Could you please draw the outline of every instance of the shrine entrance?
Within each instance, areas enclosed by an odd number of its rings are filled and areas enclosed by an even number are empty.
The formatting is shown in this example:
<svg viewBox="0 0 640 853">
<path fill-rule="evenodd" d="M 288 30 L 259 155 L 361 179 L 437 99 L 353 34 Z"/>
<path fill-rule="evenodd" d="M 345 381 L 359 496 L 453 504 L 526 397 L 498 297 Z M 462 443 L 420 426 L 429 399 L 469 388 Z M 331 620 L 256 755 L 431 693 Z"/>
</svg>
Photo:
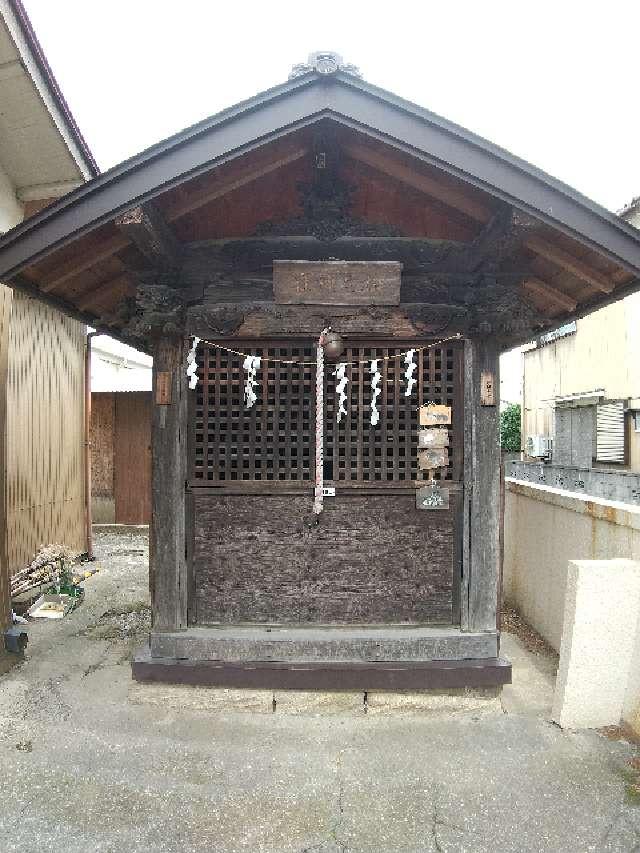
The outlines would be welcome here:
<svg viewBox="0 0 640 853">
<path fill-rule="evenodd" d="M 339 361 L 346 363 L 346 414 L 337 420 L 336 363 L 326 362 L 324 381 L 324 484 L 327 492 L 320 515 L 312 514 L 315 471 L 315 341 L 290 339 L 262 341 L 234 340 L 199 344 L 197 355 L 199 380 L 192 398 L 189 419 L 188 539 L 190 572 L 189 623 L 193 625 L 240 624 L 459 624 L 460 614 L 463 461 L 462 342 L 451 341 L 433 346 L 428 341 L 348 340 Z M 419 407 L 430 402 L 451 407 L 452 417 L 448 432 L 448 462 L 434 477 L 447 495 L 448 507 L 433 512 L 417 508 L 416 490 L 433 475 L 418 465 Z M 247 354 L 261 358 L 255 377 L 255 405 L 245 408 L 243 362 Z M 404 354 L 414 348 L 417 381 L 406 397 Z M 378 418 L 371 418 L 372 386 L 371 362 L 376 360 L 379 372 Z"/>
</svg>

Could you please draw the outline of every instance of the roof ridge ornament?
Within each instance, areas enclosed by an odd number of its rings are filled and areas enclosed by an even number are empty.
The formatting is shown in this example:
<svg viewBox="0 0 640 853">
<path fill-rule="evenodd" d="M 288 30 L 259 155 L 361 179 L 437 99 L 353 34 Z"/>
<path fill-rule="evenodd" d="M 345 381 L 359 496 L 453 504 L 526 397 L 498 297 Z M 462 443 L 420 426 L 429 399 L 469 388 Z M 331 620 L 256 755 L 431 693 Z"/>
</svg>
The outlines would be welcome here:
<svg viewBox="0 0 640 853">
<path fill-rule="evenodd" d="M 308 58 L 306 63 L 300 63 L 293 66 L 288 78 L 290 80 L 313 71 L 322 75 L 329 75 L 338 71 L 342 71 L 357 77 L 362 77 L 358 68 L 354 65 L 349 63 L 345 63 L 342 56 L 336 52 L 332 51 L 317 51 L 309 54 Z"/>
</svg>

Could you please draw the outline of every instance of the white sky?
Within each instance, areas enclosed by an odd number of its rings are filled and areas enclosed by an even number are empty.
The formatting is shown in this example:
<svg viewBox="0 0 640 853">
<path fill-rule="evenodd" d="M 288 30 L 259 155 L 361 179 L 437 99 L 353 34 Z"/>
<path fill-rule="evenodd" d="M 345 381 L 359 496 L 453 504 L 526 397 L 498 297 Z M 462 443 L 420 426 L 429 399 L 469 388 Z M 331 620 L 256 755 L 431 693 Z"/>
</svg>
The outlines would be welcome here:
<svg viewBox="0 0 640 853">
<path fill-rule="evenodd" d="M 212 0 L 24 0 L 27 11 L 76 120 L 103 170 L 206 116 L 285 80 L 292 65 L 305 59 L 311 50 L 334 49 L 360 68 L 365 79 L 447 117 L 537 165 L 614 211 L 640 192 L 640 57 L 638 43 L 640 4 L 637 0 L 569 0 L 510 2 L 452 0 L 304 2 L 216 2 Z"/>
</svg>

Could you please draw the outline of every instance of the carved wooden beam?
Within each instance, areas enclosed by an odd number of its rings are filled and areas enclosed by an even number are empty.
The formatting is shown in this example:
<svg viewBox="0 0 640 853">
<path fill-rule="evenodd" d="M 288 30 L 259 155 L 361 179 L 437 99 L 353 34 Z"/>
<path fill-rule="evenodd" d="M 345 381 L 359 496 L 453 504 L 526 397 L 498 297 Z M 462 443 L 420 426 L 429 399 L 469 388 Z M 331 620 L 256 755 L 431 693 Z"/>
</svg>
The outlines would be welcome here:
<svg viewBox="0 0 640 853">
<path fill-rule="evenodd" d="M 184 294 L 175 288 L 164 285 L 151 285 L 139 284 L 136 290 L 135 299 L 128 300 L 122 318 L 123 327 L 126 334 L 132 337 L 147 338 L 155 334 L 181 334 L 184 328 L 185 305 Z"/>
<path fill-rule="evenodd" d="M 439 332 L 448 328 L 456 317 L 461 325 L 469 313 L 464 307 L 451 305 L 403 305 L 395 307 L 359 306 L 355 311 L 353 306 L 285 306 L 268 303 L 239 304 L 235 302 L 190 306 L 186 311 L 186 331 L 201 337 L 235 337 L 263 338 L 276 336 L 317 338 L 318 330 L 332 324 L 343 336 L 370 337 L 374 328 L 378 335 L 398 338 Z"/>
<path fill-rule="evenodd" d="M 318 329 L 331 325 L 345 336 L 370 336 L 373 328 L 378 335 L 396 337 L 455 331 L 489 334 L 533 333 L 548 326 L 553 320 L 530 305 L 515 285 L 503 285 L 495 283 L 468 289 L 463 301 L 448 300 L 428 302 L 402 303 L 397 306 L 357 306 L 306 306 L 278 305 L 271 302 L 239 302 L 204 303 L 187 307 L 185 313 L 186 331 L 199 336 L 240 337 L 308 336 L 315 338 Z"/>
<path fill-rule="evenodd" d="M 402 263 L 404 274 L 439 272 L 466 273 L 460 264 L 460 256 L 468 245 L 453 242 L 389 237 L 342 237 L 338 239 L 325 241 L 310 237 L 265 237 L 222 241 L 190 248 L 200 256 L 199 264 L 208 264 L 209 273 L 223 273 L 241 276 L 263 272 L 271 273 L 274 260 L 298 260 L 319 261 L 334 260 L 357 261 L 398 261 Z"/>
<path fill-rule="evenodd" d="M 182 247 L 158 210 L 153 204 L 148 203 L 129 210 L 117 217 L 115 221 L 116 226 L 139 250 L 151 263 L 154 267 L 171 268 L 177 267 L 180 261 Z"/>
<path fill-rule="evenodd" d="M 505 205 L 495 213 L 466 251 L 461 249 L 460 266 L 471 272 L 497 273 L 506 262 L 516 257 L 528 236 L 542 227 L 542 222 L 521 211 Z"/>
</svg>

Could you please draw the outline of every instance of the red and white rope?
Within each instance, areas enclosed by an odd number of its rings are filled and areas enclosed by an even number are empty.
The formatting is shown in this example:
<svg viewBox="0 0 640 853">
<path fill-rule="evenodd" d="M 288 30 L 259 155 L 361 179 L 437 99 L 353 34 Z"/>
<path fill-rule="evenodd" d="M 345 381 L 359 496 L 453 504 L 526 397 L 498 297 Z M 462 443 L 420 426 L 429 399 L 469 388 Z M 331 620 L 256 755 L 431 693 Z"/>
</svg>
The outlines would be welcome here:
<svg viewBox="0 0 640 853">
<path fill-rule="evenodd" d="M 324 345 L 325 335 L 329 330 L 325 328 L 319 338 L 316 351 L 316 426 L 315 430 L 316 438 L 315 461 L 315 483 L 313 512 L 317 515 L 323 512 L 324 464 L 323 452 L 324 446 Z"/>
</svg>

